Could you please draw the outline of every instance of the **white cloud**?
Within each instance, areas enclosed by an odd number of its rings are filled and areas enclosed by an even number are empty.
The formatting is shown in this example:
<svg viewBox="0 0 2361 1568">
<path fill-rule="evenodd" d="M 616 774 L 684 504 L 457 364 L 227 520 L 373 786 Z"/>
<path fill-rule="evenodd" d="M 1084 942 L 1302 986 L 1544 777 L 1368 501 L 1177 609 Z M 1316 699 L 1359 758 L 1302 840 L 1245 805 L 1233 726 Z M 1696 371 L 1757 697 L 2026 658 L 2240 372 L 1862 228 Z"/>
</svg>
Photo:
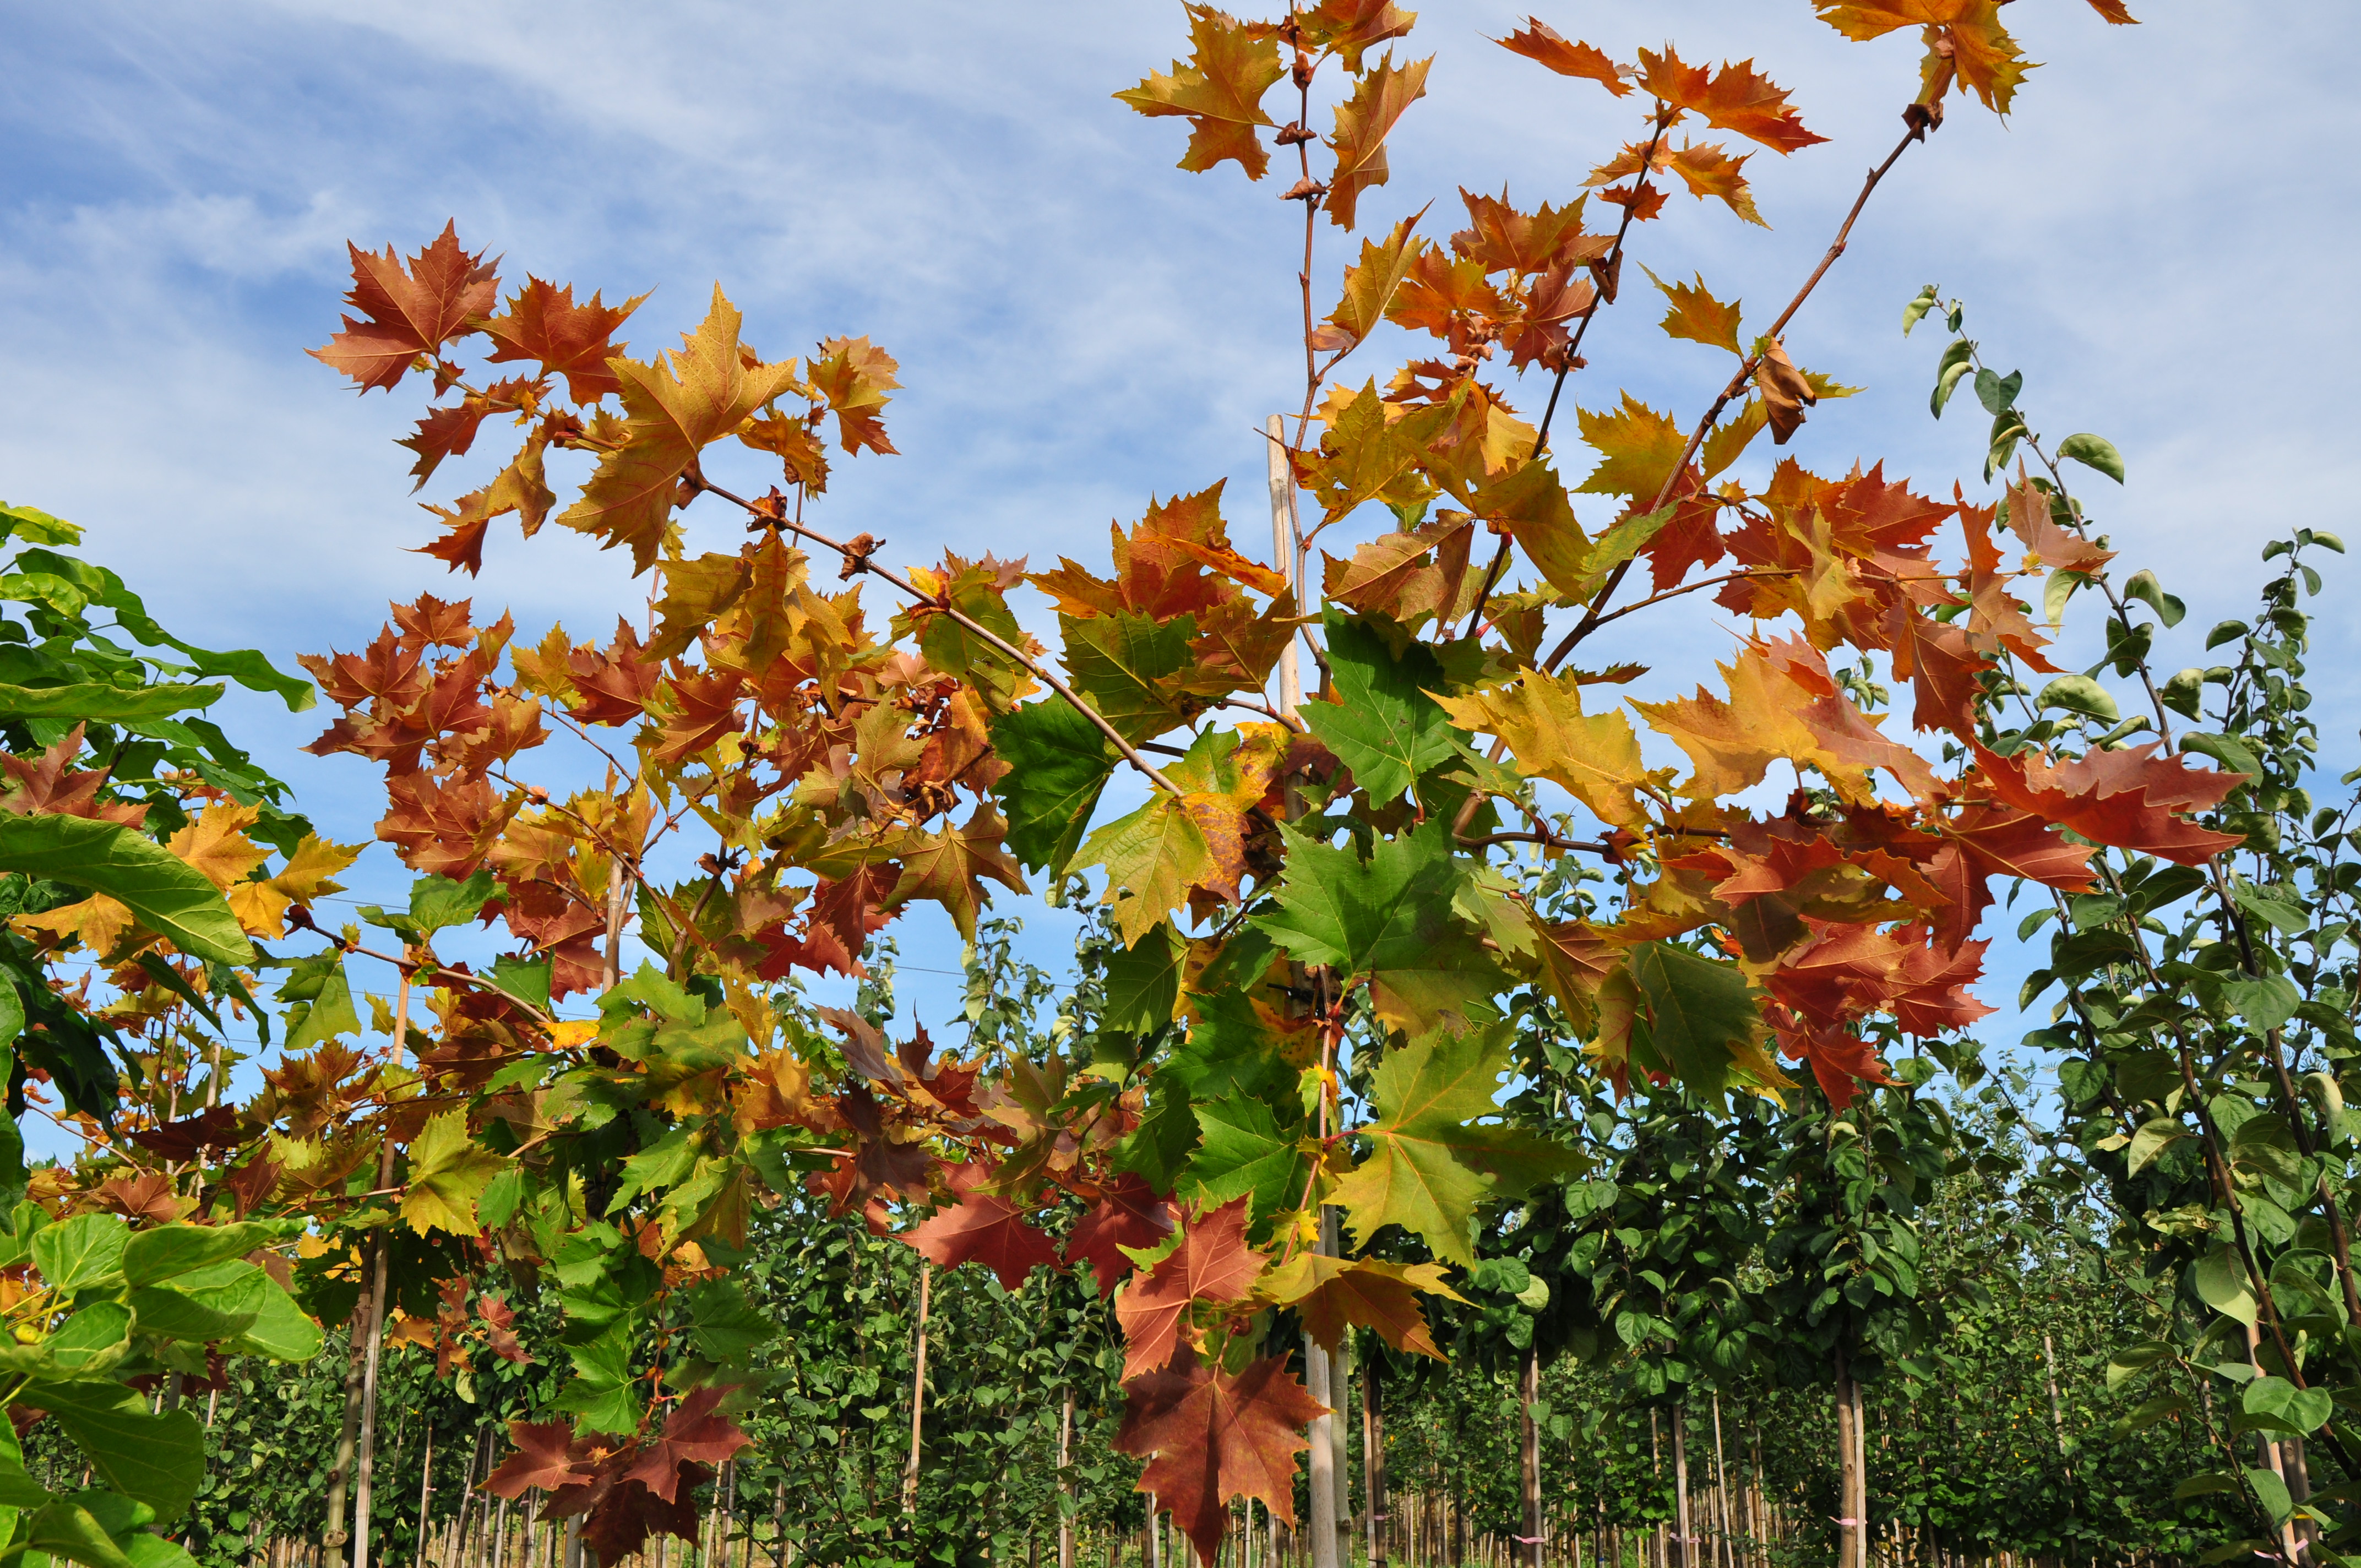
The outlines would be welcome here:
<svg viewBox="0 0 2361 1568">
<path fill-rule="evenodd" d="M 345 239 L 413 248 L 456 214 L 463 236 L 527 270 L 619 295 L 658 289 L 628 334 L 644 350 L 694 323 L 716 278 L 748 311 L 750 336 L 774 355 L 837 332 L 868 333 L 903 360 L 891 428 L 906 457 L 842 462 L 827 517 L 917 559 L 949 545 L 1100 559 L 1108 519 L 1227 474 L 1241 539 L 1259 539 L 1260 417 L 1298 399 L 1294 210 L 1235 176 L 1179 173 L 1179 124 L 1142 121 L 1108 98 L 1181 47 L 1180 8 L 1162 5 L 374 5 L 254 1 L 192 10 L 93 4 L 22 18 L 1 112 L 16 154 L 0 178 L 0 492 L 71 516 L 185 635 L 291 653 L 363 641 L 390 597 L 465 590 L 422 556 L 400 435 L 416 397 L 355 399 L 300 351 L 334 331 Z M 2191 602 L 2190 632 L 2245 609 L 2268 530 L 2343 525 L 2357 476 L 2341 385 L 2361 343 L 2342 298 L 2361 175 L 2342 157 L 2361 111 L 2337 77 L 2361 18 L 2334 6 L 2271 13 L 2150 0 L 2144 27 L 2109 28 L 2079 5 L 2011 9 L 2040 69 L 2005 126 L 1971 106 L 1901 162 L 1788 340 L 1800 358 L 1871 389 L 1817 412 L 1795 450 L 1823 470 L 1870 455 L 1939 491 L 1981 460 L 1972 409 L 1932 422 L 1922 400 L 1939 341 L 1897 335 L 1899 304 L 1930 278 L 1963 297 L 1991 356 L 2024 367 L 2037 424 L 2106 433 L 2127 455 L 2130 486 L 2096 496 L 2118 543 Z M 1671 36 L 1694 54 L 1756 58 L 1832 143 L 1751 163 L 1770 235 L 1678 195 L 1637 253 L 1666 278 L 1699 271 L 1763 323 L 1807 272 L 1916 83 L 1913 43 L 1846 44 L 1794 4 L 1611 0 L 1583 11 L 1594 39 L 1620 52 Z M 1456 186 L 1562 201 L 1637 123 L 1633 108 L 1489 46 L 1522 17 L 1507 5 L 1432 5 L 1412 41 L 1441 52 L 1431 90 L 1397 133 L 1392 183 L 1363 199 L 1372 227 L 1433 200 L 1429 233 L 1458 226 Z M 1620 386 L 1687 414 L 1724 373 L 1711 351 L 1657 335 L 1651 293 L 1635 271 L 1573 392 L 1597 408 Z M 603 624 L 628 592 L 615 558 L 549 535 L 496 543 L 478 597 L 513 604 L 522 623 Z M 272 756 L 345 839 L 368 835 L 363 777 L 295 753 L 312 721 L 255 713 Z M 1695 599 L 1622 625 L 1667 689 L 1696 680 L 1729 619 Z M 2351 762 L 2356 622 L 2332 616 L 2320 628 L 2332 755 Z M 1323 225 L 1314 287 L 1324 310 L 1345 247 Z M 472 457 L 438 475 L 432 496 L 474 484 Z"/>
</svg>

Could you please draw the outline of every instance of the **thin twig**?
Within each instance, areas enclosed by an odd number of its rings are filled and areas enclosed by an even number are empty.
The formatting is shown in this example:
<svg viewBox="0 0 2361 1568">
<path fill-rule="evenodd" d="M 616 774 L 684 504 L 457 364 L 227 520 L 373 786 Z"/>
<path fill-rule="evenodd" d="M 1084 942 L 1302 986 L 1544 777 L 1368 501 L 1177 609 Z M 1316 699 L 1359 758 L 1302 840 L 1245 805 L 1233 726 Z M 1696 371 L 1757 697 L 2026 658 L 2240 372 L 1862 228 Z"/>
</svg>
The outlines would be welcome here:
<svg viewBox="0 0 2361 1568">
<path fill-rule="evenodd" d="M 925 593 L 899 573 L 877 565 L 866 553 L 859 553 L 794 521 L 774 517 L 743 498 L 699 477 L 697 487 L 736 505 L 766 525 L 790 532 L 836 553 L 855 569 L 878 576 L 918 603 L 947 617 L 1044 683 L 1096 727 L 1135 769 L 1166 792 L 1179 797 L 1184 791 L 1142 756 L 1137 747 L 1050 669 L 950 605 L 939 596 Z"/>
<path fill-rule="evenodd" d="M 1763 337 L 1764 341 L 1774 341 L 1846 249 L 1850 232 L 1879 183 L 1905 150 L 1925 134 L 1916 120 L 1883 162 L 1868 172 L 1862 189 L 1817 267 Z M 1671 467 L 1652 502 L 1639 512 L 1641 516 L 1662 510 L 1728 403 L 1747 387 L 1761 361 L 1760 351 L 1749 355 L 1694 428 L 1680 456 Z M 1629 559 L 1617 566 L 1581 620 L 1543 663 L 1544 671 L 1552 671 L 1604 620 L 1599 609 L 1610 600 L 1633 564 Z"/>
</svg>

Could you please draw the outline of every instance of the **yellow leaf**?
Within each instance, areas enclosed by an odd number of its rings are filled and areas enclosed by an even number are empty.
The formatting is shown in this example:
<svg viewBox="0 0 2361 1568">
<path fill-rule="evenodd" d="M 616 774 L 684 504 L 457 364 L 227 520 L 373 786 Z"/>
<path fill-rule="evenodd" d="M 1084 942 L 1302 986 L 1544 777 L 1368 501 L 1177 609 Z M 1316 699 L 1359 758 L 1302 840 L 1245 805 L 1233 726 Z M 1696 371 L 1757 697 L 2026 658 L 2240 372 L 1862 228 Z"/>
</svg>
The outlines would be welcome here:
<svg viewBox="0 0 2361 1568">
<path fill-rule="evenodd" d="M 613 359 L 627 415 L 621 447 L 606 455 L 577 501 L 558 521 L 602 540 L 602 548 L 628 544 L 632 551 L 635 576 L 655 564 L 678 481 L 706 444 L 734 433 L 756 410 L 795 383 L 793 363 L 747 365 L 738 345 L 741 315 L 716 286 L 709 315 L 681 349 L 646 362 Z"/>
<path fill-rule="evenodd" d="M 206 807 L 199 817 L 172 836 L 165 847 L 213 881 L 217 888 L 228 889 L 268 859 L 268 850 L 247 838 L 243 830 L 259 819 L 259 808 L 220 801 Z"/>
<path fill-rule="evenodd" d="M 1719 347 L 1743 358 L 1739 341 L 1740 302 L 1722 302 L 1713 297 L 1704 285 L 1700 272 L 1695 284 L 1667 283 L 1643 266 L 1650 279 L 1672 304 L 1661 325 L 1669 336 Z"/>
<path fill-rule="evenodd" d="M 1514 685 L 1438 700 L 1455 725 L 1467 730 L 1492 733 L 1506 741 L 1520 773 L 1556 782 L 1581 800 L 1596 816 L 1614 827 L 1635 828 L 1647 821 L 1639 793 L 1660 784 L 1669 771 L 1653 773 L 1644 766 L 1633 726 L 1619 709 L 1588 716 L 1582 712 L 1578 674 L 1550 676 L 1534 670 Z"/>
<path fill-rule="evenodd" d="M 1389 55 L 1359 78 L 1349 99 L 1334 107 L 1335 133 L 1328 141 L 1338 160 L 1325 203 L 1332 223 L 1347 230 L 1355 225 L 1357 197 L 1365 189 L 1388 182 L 1389 172 L 1384 140 L 1409 105 L 1422 96 L 1432 57 L 1396 68 Z"/>
</svg>

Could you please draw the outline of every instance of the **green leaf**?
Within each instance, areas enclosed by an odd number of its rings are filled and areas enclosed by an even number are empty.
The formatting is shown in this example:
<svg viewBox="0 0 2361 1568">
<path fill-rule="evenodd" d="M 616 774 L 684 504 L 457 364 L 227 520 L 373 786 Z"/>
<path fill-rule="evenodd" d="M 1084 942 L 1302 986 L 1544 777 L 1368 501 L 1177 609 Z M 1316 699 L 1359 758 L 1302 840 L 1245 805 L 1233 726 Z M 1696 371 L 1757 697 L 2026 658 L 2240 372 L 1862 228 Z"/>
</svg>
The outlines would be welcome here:
<svg viewBox="0 0 2361 1568">
<path fill-rule="evenodd" d="M 2250 1417 L 2259 1417 L 2281 1429 L 2300 1435 L 2312 1433 L 2326 1422 L 2334 1411 L 2334 1398 L 2326 1388 L 2298 1388 L 2292 1381 L 2273 1375 L 2255 1378 L 2246 1386 L 2241 1397 L 2242 1409 Z"/>
<path fill-rule="evenodd" d="M 2127 1347 L 2111 1358 L 2106 1370 L 2106 1384 L 2111 1391 L 2139 1373 L 2171 1356 L 2173 1348 L 2166 1343 L 2151 1341 Z"/>
<path fill-rule="evenodd" d="M 1343 979 L 1368 976 L 1377 1014 L 1383 1022 L 1414 1035 L 1429 1031 L 1452 1017 L 1471 1021 L 1492 1016 L 1491 999 L 1505 980 L 1473 932 L 1455 919 L 1451 904 L 1464 873 L 1454 862 L 1447 823 L 1436 817 L 1413 832 L 1378 842 L 1366 863 L 1351 850 L 1335 848 L 1285 827 L 1279 828 L 1288 847 L 1286 869 L 1272 909 L 1252 922 L 1304 963 L 1335 965 Z"/>
<path fill-rule="evenodd" d="M 1275 1213 L 1300 1206 L 1305 1195 L 1303 1157 L 1297 1146 L 1299 1130 L 1281 1128 L 1268 1103 L 1241 1096 L 1193 1106 L 1201 1135 L 1200 1146 L 1181 1177 L 1181 1193 L 1211 1207 L 1251 1193 L 1250 1219 L 1258 1222 Z"/>
<path fill-rule="evenodd" d="M 2191 719 L 2202 718 L 2202 688 L 2204 671 L 2198 667 L 2187 667 L 2169 677 L 2160 689 L 2159 697 L 2165 706 Z"/>
<path fill-rule="evenodd" d="M 290 1239 L 303 1229 L 301 1221 L 251 1222 L 213 1226 L 174 1223 L 137 1233 L 127 1241 L 121 1259 L 126 1282 L 134 1286 L 158 1283 Z"/>
<path fill-rule="evenodd" d="M 1988 413 L 1999 416 L 2012 410 L 2023 382 L 2022 371 L 2014 371 L 2004 378 L 1996 375 L 1987 368 L 1977 372 L 1973 380 L 1978 399 Z"/>
<path fill-rule="evenodd" d="M 1535 1182 L 1581 1168 L 1579 1154 L 1535 1134 L 1497 1123 L 1503 1113 L 1494 1100 L 1508 1067 L 1510 1030 L 1504 1025 L 1456 1035 L 1433 1032 L 1385 1055 L 1372 1079 L 1372 1093 L 1382 1117 L 1361 1131 L 1371 1146 L 1367 1158 L 1340 1180 L 1328 1200 L 1345 1206 L 1347 1223 L 1364 1245 L 1383 1225 L 1399 1224 L 1419 1235 L 1440 1261 L 1472 1267 L 1476 1259 L 1469 1231 L 1477 1204 L 1488 1199 L 1516 1197 Z"/>
<path fill-rule="evenodd" d="M 1647 942 L 1633 948 L 1626 964 L 1649 1005 L 1648 1041 L 1669 1071 L 1685 1086 L 1708 1100 L 1725 1100 L 1734 1053 L 1752 1044 L 1761 1027 L 1760 1011 L 1745 975 L 1732 963 L 1717 962 L 1662 942 Z"/>
<path fill-rule="evenodd" d="M 566 1347 L 577 1376 L 555 1398 L 551 1408 L 581 1416 L 580 1430 L 620 1436 L 637 1431 L 643 1409 L 632 1364 L 632 1331 L 628 1320 L 610 1328 L 589 1343 Z"/>
<path fill-rule="evenodd" d="M 132 1560 L 89 1511 L 73 1500 L 59 1499 L 39 1508 L 27 1523 L 25 1545 L 28 1550 L 94 1568 L 137 1568 Z"/>
<path fill-rule="evenodd" d="M 1938 363 L 1937 379 L 1930 400 L 1930 413 L 1938 419 L 1960 381 L 1971 373 L 1975 345 L 1969 340 L 1958 339 L 1949 345 Z"/>
<path fill-rule="evenodd" d="M 2120 484 L 2125 483 L 2125 474 L 2124 462 L 2117 449 L 2104 439 L 2088 433 L 2079 433 L 2066 438 L 2058 446 L 2058 456 L 2081 463 L 2097 470 Z"/>
<path fill-rule="evenodd" d="M 475 921 L 484 905 L 500 892 L 499 881 L 489 869 L 478 871 L 463 883 L 431 873 L 420 876 L 412 883 L 408 916 L 390 916 L 371 906 L 361 909 L 363 919 L 390 928 L 414 939 L 431 938 L 436 931 Z"/>
<path fill-rule="evenodd" d="M 544 1014 L 549 1012 L 551 1002 L 553 962 L 547 958 L 531 959 L 511 955 L 500 955 L 491 965 L 489 977 L 491 982 L 508 994 Z"/>
<path fill-rule="evenodd" d="M 362 1024 L 353 1005 L 342 949 L 333 948 L 294 962 L 277 992 L 279 999 L 291 1003 L 283 1018 L 288 1031 L 283 1049 L 292 1054 L 345 1036 L 361 1033 Z"/>
<path fill-rule="evenodd" d="M 2311 916 L 2301 907 L 2263 894 L 2250 884 L 2241 881 L 2233 884 L 2233 894 L 2237 904 L 2248 913 L 2284 935 L 2299 935 L 2311 927 Z"/>
<path fill-rule="evenodd" d="M 204 875 L 159 844 L 122 824 L 55 815 L 31 816 L 0 815 L 0 870 L 69 883 L 109 895 L 127 906 L 141 924 L 192 957 L 245 966 L 253 962 L 254 951 L 221 894 Z"/>
<path fill-rule="evenodd" d="M 2059 677 L 2043 687 L 2035 701 L 2041 709 L 2059 708 L 2094 718 L 2108 725 L 2115 723 L 2121 715 L 2113 696 L 2097 681 L 2086 675 L 2070 674 Z"/>
<path fill-rule="evenodd" d="M 1007 824 L 1005 843 L 1030 869 L 1046 869 L 1053 878 L 1061 877 L 1076 851 L 1105 785 L 1121 758 L 1105 735 L 1073 706 L 1060 698 L 1021 707 L 994 718 L 988 727 L 996 753 L 1010 768 L 992 787 L 1003 806 Z"/>
<path fill-rule="evenodd" d="M 129 1234 L 126 1222 L 120 1216 L 85 1212 L 45 1228 L 32 1237 L 31 1259 L 44 1280 L 64 1296 L 88 1286 L 120 1275 Z"/>
<path fill-rule="evenodd" d="M 129 687 L 96 683 L 73 683 L 33 687 L 0 683 L 0 718 L 49 718 L 76 722 L 118 722 L 166 718 L 177 712 L 206 708 L 222 696 L 225 688 L 218 685 L 160 685 Z"/>
<path fill-rule="evenodd" d="M 1919 322 L 1938 302 L 1937 286 L 1930 284 L 1925 288 L 1905 305 L 1903 329 L 1905 338 Z"/>
<path fill-rule="evenodd" d="M 2227 735 L 2206 732 L 2188 732 L 2180 738 L 2177 748 L 2180 752 L 2202 755 L 2213 760 L 2226 771 L 2242 773 L 2250 778 L 2257 777 L 2261 771 L 2260 763 L 2241 740 Z"/>
<path fill-rule="evenodd" d="M 172 648 L 186 656 L 194 674 L 203 677 L 225 676 L 253 690 L 280 696 L 291 713 L 307 710 L 317 699 L 310 682 L 280 673 L 258 650 L 211 651 L 184 641 L 165 632 L 148 614 L 143 604 L 112 570 L 36 548 L 23 552 L 16 563 L 19 571 L 44 575 L 72 583 L 87 600 L 114 611 L 120 628 L 148 646 Z"/>
<path fill-rule="evenodd" d="M 236 1350 L 289 1363 L 302 1363 L 318 1355 L 325 1342 L 320 1323 L 302 1310 L 296 1299 L 266 1275 L 258 1315 L 235 1343 Z"/>
<path fill-rule="evenodd" d="M 2201 1299 L 2215 1310 L 2252 1328 L 2257 1321 L 2257 1307 L 2243 1266 L 2226 1245 L 2217 1245 L 2193 1265 L 2193 1283 Z"/>
<path fill-rule="evenodd" d="M 699 1353 L 712 1361 L 727 1363 L 743 1362 L 755 1348 L 774 1336 L 777 1325 L 752 1306 L 739 1282 L 725 1277 L 701 1282 L 687 1292 L 692 1326 L 691 1333 Z"/>
<path fill-rule="evenodd" d="M 187 1409 L 154 1414 L 137 1393 L 114 1382 L 54 1382 L 41 1379 L 27 1387 L 19 1401 L 50 1412 L 115 1490 L 154 1509 L 159 1522 L 170 1525 L 181 1517 L 203 1483 L 205 1437 L 201 1421 Z"/>
<path fill-rule="evenodd" d="M 2285 976 L 2223 981 L 2220 988 L 2224 1003 L 2259 1032 L 2282 1027 L 2294 1015 L 2302 1000 L 2300 992 Z"/>
<path fill-rule="evenodd" d="M 1101 1025 L 1122 1034 L 1145 1034 L 1173 1021 L 1189 950 L 1185 940 L 1166 919 L 1128 947 L 1116 947 L 1106 955 L 1105 996 Z"/>
<path fill-rule="evenodd" d="M 200 1292 L 169 1286 L 140 1287 L 130 1291 L 129 1300 L 141 1332 L 196 1344 L 231 1339 L 244 1332 L 259 1316 L 262 1286 L 270 1283 L 257 1268 L 250 1277 Z"/>
<path fill-rule="evenodd" d="M 1194 664 L 1190 647 L 1198 631 L 1194 617 L 1184 615 L 1160 624 L 1148 616 L 1122 613 L 1084 619 L 1060 614 L 1071 682 L 1117 732 L 1132 742 L 1154 737 L 1184 722 L 1187 716 L 1177 704 L 1180 684 L 1170 680 Z"/>
<path fill-rule="evenodd" d="M 423 1236 L 436 1229 L 472 1237 L 479 1229 L 476 1201 L 490 1179 L 508 1164 L 501 1157 L 474 1142 L 468 1134 L 467 1112 L 456 1108 L 430 1118 L 410 1146 L 407 1187 L 400 1211 L 412 1230 Z"/>
<path fill-rule="evenodd" d="M 107 1371 L 127 1353 L 134 1311 L 119 1301 L 102 1299 L 76 1310 L 41 1343 L 57 1376 L 93 1376 Z"/>
<path fill-rule="evenodd" d="M 2188 1135 L 2187 1129 L 2179 1117 L 2158 1117 L 2143 1124 L 2133 1135 L 2127 1152 L 2128 1173 L 2136 1176 L 2149 1165 L 2172 1143 Z"/>
<path fill-rule="evenodd" d="M 76 544 L 81 542 L 82 531 L 79 526 L 28 506 L 12 505 L 0 500 L 0 539 L 15 537 L 40 544 Z"/>
<path fill-rule="evenodd" d="M 2122 591 L 2125 598 L 2147 604 L 2166 628 L 2175 627 L 2185 617 L 2186 606 L 2180 599 L 2165 592 L 2152 570 L 2143 570 L 2134 574 L 2124 584 Z"/>
<path fill-rule="evenodd" d="M 2276 1471 L 2258 1467 L 2246 1470 L 2246 1478 L 2257 1499 L 2271 1517 L 2274 1526 L 2283 1524 L 2292 1516 L 2294 1505 L 2285 1482 Z"/>
<path fill-rule="evenodd" d="M 1353 773 L 1354 783 L 1379 804 L 1401 798 L 1422 773 L 1457 756 L 1460 744 L 1445 713 L 1426 691 L 1444 685 L 1443 668 L 1423 643 L 1409 642 L 1398 658 L 1380 630 L 1366 620 L 1333 610 L 1325 618 L 1328 664 L 1333 674 L 1337 702 L 1307 702 L 1300 711 L 1307 725 Z"/>
</svg>

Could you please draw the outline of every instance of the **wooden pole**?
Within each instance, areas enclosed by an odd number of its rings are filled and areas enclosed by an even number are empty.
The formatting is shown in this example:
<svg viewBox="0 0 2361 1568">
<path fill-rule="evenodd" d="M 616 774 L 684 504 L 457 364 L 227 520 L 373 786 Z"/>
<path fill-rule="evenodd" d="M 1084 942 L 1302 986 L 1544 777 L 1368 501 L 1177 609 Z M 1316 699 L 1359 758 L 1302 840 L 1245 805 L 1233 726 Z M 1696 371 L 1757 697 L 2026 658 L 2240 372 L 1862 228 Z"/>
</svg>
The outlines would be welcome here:
<svg viewBox="0 0 2361 1568">
<path fill-rule="evenodd" d="M 1543 1530 L 1543 1519 L 1540 1431 L 1534 1411 L 1540 1398 L 1541 1368 L 1538 1344 L 1529 1343 L 1523 1358 L 1521 1384 L 1520 1435 L 1520 1478 L 1523 1540 L 1519 1556 L 1528 1568 L 1542 1568 Z"/>
<path fill-rule="evenodd" d="M 922 1260 L 914 1361 L 912 1410 L 908 1457 L 903 1479 L 903 1510 L 906 1515 L 915 1516 L 920 1469 L 922 1429 L 927 1376 L 928 1319 L 930 1306 L 931 1260 Z"/>
<path fill-rule="evenodd" d="M 390 1234 L 381 1227 L 375 1237 L 373 1269 L 368 1297 L 368 1325 L 361 1388 L 351 1557 L 351 1568 L 368 1568 L 379 1385 L 388 1289 Z M 400 972 L 393 1033 L 393 1066 L 401 1068 L 406 1046 L 407 1011 L 412 978 L 406 966 Z M 395 1153 L 389 1127 L 382 1134 L 376 1185 L 380 1191 L 391 1187 Z"/>
<path fill-rule="evenodd" d="M 1071 1442 L 1075 1400 L 1071 1384 L 1064 1391 L 1061 1406 L 1058 1447 L 1059 1502 L 1058 1568 L 1076 1568 L 1075 1563 L 1072 1507 Z"/>
<path fill-rule="evenodd" d="M 1684 1401 L 1674 1407 L 1672 1415 L 1674 1460 L 1679 1568 L 1695 1568 L 1694 1545 L 1696 1537 L 1693 1530 L 1686 1446 L 1686 1407 Z"/>
</svg>

